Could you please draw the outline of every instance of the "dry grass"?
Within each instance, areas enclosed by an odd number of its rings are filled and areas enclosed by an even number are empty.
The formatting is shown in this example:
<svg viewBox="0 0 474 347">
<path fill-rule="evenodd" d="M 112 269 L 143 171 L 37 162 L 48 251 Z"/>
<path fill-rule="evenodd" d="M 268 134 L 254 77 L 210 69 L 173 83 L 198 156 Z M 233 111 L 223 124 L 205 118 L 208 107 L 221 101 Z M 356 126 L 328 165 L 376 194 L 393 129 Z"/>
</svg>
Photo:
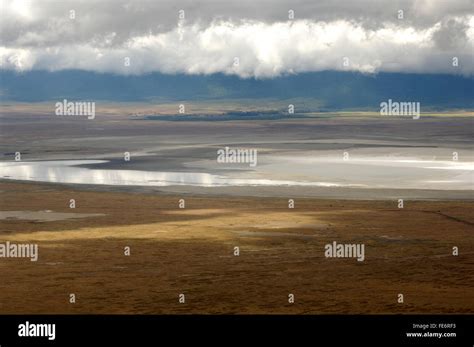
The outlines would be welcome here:
<svg viewBox="0 0 474 347">
<path fill-rule="evenodd" d="M 102 213 L 106 216 L 45 222 L 26 220 L 0 220 L 0 242 L 37 242 L 39 246 L 39 261 L 35 263 L 25 259 L 0 259 L 0 313 L 474 313 L 474 219 L 472 202 L 405 202 L 405 210 L 397 209 L 394 201 L 348 201 L 296 199 L 296 209 L 288 210 L 286 199 L 250 198 L 186 197 L 186 209 L 177 209 L 179 197 L 165 195 L 82 191 L 52 185 L 1 183 L 0 210 L 29 211 L 51 210 L 57 212 Z M 334 242 L 365 243 L 366 257 L 364 263 L 353 259 L 325 259 L 324 244 Z M 77 208 L 73 211 L 67 207 L 70 198 L 76 199 Z M 69 293 L 77 294 L 77 304 L 68 303 Z M 186 293 L 186 304 L 178 304 L 179 293 Z M 404 293 L 405 304 L 397 304 L 397 293 Z M 123 256 L 124 246 L 131 246 L 131 257 Z M 287 298 L 289 293 L 295 294 L 296 302 L 289 305 Z M 460 247 L 460 256 L 451 255 L 452 246 Z M 240 247 L 240 257 L 233 256 L 234 246 Z"/>
</svg>

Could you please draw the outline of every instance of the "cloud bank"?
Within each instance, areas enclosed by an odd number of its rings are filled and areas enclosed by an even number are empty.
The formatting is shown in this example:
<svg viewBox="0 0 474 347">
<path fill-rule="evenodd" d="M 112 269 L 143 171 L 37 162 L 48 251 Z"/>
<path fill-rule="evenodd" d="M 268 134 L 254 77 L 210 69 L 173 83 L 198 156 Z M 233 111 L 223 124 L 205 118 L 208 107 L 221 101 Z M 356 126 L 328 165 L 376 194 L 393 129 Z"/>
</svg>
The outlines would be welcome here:
<svg viewBox="0 0 474 347">
<path fill-rule="evenodd" d="M 365 73 L 388 72 L 474 74 L 474 5 L 472 1 L 367 1 L 239 1 L 238 5 L 205 1 L 183 2 L 142 0 L 121 2 L 71 1 L 67 2 L 14 0 L 1 2 L 0 41 L 0 63 L 2 69 L 21 71 L 79 69 L 89 71 L 139 75 L 152 72 L 198 74 L 226 73 L 244 77 L 269 78 L 282 75 L 328 70 L 357 71 Z"/>
</svg>

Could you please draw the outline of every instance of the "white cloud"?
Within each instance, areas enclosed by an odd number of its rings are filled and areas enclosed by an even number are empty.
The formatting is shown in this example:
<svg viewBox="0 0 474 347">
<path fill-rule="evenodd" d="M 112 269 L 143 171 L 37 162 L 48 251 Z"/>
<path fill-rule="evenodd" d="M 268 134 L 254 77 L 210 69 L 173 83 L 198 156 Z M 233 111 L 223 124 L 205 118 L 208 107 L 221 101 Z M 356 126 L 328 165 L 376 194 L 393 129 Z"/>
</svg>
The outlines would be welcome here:
<svg viewBox="0 0 474 347">
<path fill-rule="evenodd" d="M 327 70 L 347 70 L 371 73 L 381 71 L 402 72 L 453 73 L 470 75 L 474 74 L 474 15 L 467 12 L 460 13 L 466 1 L 455 1 L 450 9 L 442 3 L 417 1 L 405 10 L 406 21 L 396 18 L 396 7 L 390 10 L 390 2 L 385 3 L 390 15 L 376 15 L 368 8 L 369 17 L 359 17 L 355 6 L 329 3 L 317 17 L 311 15 L 311 2 L 295 2 L 296 21 L 272 20 L 273 14 L 256 19 L 236 18 L 219 19 L 226 8 L 217 8 L 203 16 L 186 16 L 186 20 L 170 23 L 168 19 L 152 21 L 148 9 L 155 9 L 156 3 L 145 1 L 130 1 L 116 8 L 107 2 L 94 10 L 86 7 L 87 2 L 72 2 L 69 7 L 75 7 L 77 17 L 72 22 L 67 16 L 70 10 L 62 4 L 55 7 L 30 7 L 18 0 L 8 4 L 2 28 L 0 47 L 0 63 L 2 68 L 19 70 L 42 69 L 50 70 L 75 69 L 126 74 L 140 74 L 152 72 L 200 74 L 222 73 L 238 75 L 242 77 L 273 77 L 283 74 Z M 100 12 L 107 9 L 106 4 L 117 15 L 115 19 Z M 276 2 L 284 15 L 291 6 L 282 2 Z M 459 58 L 459 67 L 452 67 L 453 56 Z M 255 3 L 263 10 L 268 2 L 262 1 Z M 378 4 L 367 1 L 362 2 L 381 10 Z M 123 64 L 126 58 L 130 58 L 130 67 Z M 298 19 L 298 13 L 305 14 L 307 18 Z M 309 13 L 300 11 L 307 5 Z M 413 21 L 415 12 L 420 21 Z M 448 13 L 442 15 L 442 8 Z M 346 58 L 349 66 L 343 64 Z M 212 2 L 203 2 L 209 6 Z"/>
</svg>

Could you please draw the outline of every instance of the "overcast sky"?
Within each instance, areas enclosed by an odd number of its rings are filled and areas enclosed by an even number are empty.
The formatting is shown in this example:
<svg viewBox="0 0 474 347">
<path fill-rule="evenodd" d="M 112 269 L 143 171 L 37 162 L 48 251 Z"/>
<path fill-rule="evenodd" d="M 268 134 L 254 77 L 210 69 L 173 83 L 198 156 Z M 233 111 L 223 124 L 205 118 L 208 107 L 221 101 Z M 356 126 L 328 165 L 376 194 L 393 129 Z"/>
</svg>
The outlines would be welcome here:
<svg viewBox="0 0 474 347">
<path fill-rule="evenodd" d="M 125 74 L 141 74 L 155 71 L 169 73 L 207 74 L 220 72 L 247 77 L 270 78 L 284 74 L 328 70 L 351 70 L 369 73 L 387 72 L 446 73 L 472 75 L 474 71 L 474 0 L 423 0 L 417 1 L 373 0 L 320 1 L 316 0 L 294 1 L 267 0 L 205 1 L 148 0 L 112 1 L 56 1 L 0 0 L 0 62 L 2 69 L 28 70 L 37 69 L 55 70 L 74 69 Z M 458 58 L 458 66 L 453 66 L 453 57 Z M 294 18 L 289 19 L 289 11 L 294 11 Z M 180 18 L 180 10 L 184 10 L 184 19 Z"/>
</svg>

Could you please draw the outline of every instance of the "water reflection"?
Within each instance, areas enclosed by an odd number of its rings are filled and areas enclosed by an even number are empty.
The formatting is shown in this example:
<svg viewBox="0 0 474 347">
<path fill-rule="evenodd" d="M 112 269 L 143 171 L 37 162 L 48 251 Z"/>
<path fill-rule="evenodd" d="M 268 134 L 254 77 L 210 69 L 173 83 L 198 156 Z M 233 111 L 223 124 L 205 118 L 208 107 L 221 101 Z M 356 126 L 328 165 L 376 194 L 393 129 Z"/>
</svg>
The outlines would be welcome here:
<svg viewBox="0 0 474 347">
<path fill-rule="evenodd" d="M 6 162 L 0 163 L 1 172 L 4 179 L 60 183 L 103 185 L 157 186 L 186 185 L 209 187 L 226 186 L 275 186 L 282 185 L 303 186 L 344 186 L 342 184 L 323 182 L 302 182 L 287 180 L 249 179 L 233 178 L 206 173 L 192 172 L 161 172 L 130 170 L 90 169 L 77 166 L 106 163 L 108 161 L 98 160 L 71 160 L 69 161 L 42 161 L 20 162 Z M 345 186 L 361 186 L 356 184 L 346 184 Z"/>
<path fill-rule="evenodd" d="M 457 190 L 473 190 L 473 163 L 461 163 L 412 160 L 364 160 L 356 159 L 346 163 L 329 158 L 315 160 L 305 160 L 298 158 L 301 162 L 285 158 L 286 160 L 274 161 L 258 167 L 258 171 L 243 174 L 235 171 L 226 176 L 202 172 L 165 172 L 85 168 L 78 165 L 86 165 L 108 163 L 103 160 L 32 161 L 28 162 L 0 162 L 0 177 L 6 179 L 60 183 L 103 185 L 151 186 L 161 186 L 184 185 L 210 187 L 235 186 L 282 186 L 388 188 Z M 212 172 L 212 167 L 204 170 Z M 258 177 L 268 177 L 268 179 L 262 179 Z"/>
</svg>

